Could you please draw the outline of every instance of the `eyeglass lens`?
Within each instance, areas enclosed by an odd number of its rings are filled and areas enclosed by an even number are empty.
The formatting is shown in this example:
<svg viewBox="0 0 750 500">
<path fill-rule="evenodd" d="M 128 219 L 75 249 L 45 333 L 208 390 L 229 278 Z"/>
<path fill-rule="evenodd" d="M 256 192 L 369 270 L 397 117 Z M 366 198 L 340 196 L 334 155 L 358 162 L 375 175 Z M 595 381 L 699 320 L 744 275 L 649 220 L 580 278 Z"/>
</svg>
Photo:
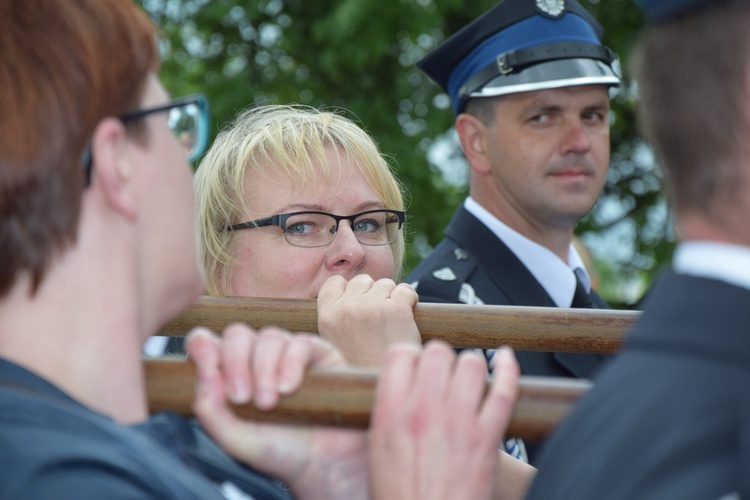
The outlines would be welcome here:
<svg viewBox="0 0 750 500">
<path fill-rule="evenodd" d="M 335 236 L 337 227 L 336 219 L 329 215 L 314 213 L 300 213 L 291 216 L 287 219 L 284 228 L 284 233 L 287 240 L 292 245 L 309 247 L 324 246 L 331 242 Z M 387 211 L 378 211 L 364 214 L 356 218 L 351 226 L 357 240 L 364 245 L 374 246 L 387 244 L 395 240 L 399 230 L 399 218 L 397 214 Z"/>
<path fill-rule="evenodd" d="M 200 132 L 199 128 L 201 123 L 201 111 L 198 105 L 194 103 L 190 103 L 173 108 L 169 112 L 168 125 L 174 135 L 178 140 L 190 160 L 192 161 L 201 153 L 195 154 L 200 143 L 199 136 Z"/>
</svg>

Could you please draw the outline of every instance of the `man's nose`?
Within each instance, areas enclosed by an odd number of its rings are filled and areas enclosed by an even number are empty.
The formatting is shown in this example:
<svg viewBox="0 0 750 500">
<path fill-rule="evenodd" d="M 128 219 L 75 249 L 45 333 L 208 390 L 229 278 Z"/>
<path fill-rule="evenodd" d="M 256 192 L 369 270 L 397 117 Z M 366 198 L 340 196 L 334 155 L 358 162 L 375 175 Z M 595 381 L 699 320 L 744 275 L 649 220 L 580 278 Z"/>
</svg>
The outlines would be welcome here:
<svg viewBox="0 0 750 500">
<path fill-rule="evenodd" d="M 564 153 L 572 151 L 577 152 L 583 152 L 589 150 L 591 146 L 591 140 L 582 122 L 580 121 L 574 121 L 569 124 L 565 134 L 565 139 L 563 143 Z"/>
</svg>

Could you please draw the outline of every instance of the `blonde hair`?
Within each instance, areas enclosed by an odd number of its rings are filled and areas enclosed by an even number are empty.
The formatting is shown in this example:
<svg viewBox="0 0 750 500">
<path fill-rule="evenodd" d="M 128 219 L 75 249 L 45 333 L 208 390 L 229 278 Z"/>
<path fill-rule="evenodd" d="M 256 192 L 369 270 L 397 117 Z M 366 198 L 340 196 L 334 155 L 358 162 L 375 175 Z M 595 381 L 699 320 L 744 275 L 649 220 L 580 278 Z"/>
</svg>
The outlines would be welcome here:
<svg viewBox="0 0 750 500">
<path fill-rule="evenodd" d="M 404 210 L 404 201 L 401 187 L 390 166 L 369 134 L 352 121 L 336 113 L 299 105 L 268 105 L 247 109 L 238 116 L 230 126 L 221 132 L 201 162 L 194 178 L 195 185 L 201 260 L 206 274 L 206 294 L 211 295 L 225 295 L 231 287 L 231 271 L 236 262 L 234 247 L 235 232 L 224 230 L 230 225 L 245 221 L 239 219 L 251 212 L 246 201 L 245 180 L 248 169 L 255 170 L 261 175 L 269 175 L 269 170 L 286 175 L 291 183 L 312 182 L 340 172 L 341 162 L 331 165 L 326 153 L 335 150 L 359 169 L 366 181 L 388 209 Z M 394 259 L 395 279 L 400 278 L 404 257 L 404 231 L 391 245 Z"/>
</svg>

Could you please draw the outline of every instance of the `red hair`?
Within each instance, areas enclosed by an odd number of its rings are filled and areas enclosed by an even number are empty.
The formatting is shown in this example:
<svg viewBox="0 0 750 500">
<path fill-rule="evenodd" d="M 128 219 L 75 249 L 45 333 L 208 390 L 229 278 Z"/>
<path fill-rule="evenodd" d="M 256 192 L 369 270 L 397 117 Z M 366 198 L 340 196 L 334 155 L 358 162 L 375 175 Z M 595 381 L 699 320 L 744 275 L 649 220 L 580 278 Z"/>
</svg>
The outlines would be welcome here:
<svg viewBox="0 0 750 500">
<path fill-rule="evenodd" d="M 98 122 L 108 116 L 116 115 L 136 106 L 142 95 L 148 74 L 158 69 L 157 29 L 143 11 L 128 0 L 24 0 L 0 3 L 0 179 L 0 297 L 4 296 L 22 273 L 29 273 L 35 292 L 54 258 L 75 242 L 84 181 L 81 157 Z"/>
</svg>

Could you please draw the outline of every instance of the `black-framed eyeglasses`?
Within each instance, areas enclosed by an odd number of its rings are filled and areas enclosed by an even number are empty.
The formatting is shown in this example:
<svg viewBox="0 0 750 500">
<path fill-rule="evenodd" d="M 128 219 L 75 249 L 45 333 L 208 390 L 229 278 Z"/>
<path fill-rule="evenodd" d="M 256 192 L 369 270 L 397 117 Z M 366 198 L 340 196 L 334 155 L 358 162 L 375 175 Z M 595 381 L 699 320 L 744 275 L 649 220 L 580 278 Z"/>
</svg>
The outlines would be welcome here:
<svg viewBox="0 0 750 500">
<path fill-rule="evenodd" d="M 193 94 L 181 98 L 173 99 L 170 103 L 152 108 L 138 109 L 121 114 L 117 118 L 124 123 L 131 122 L 144 117 L 150 114 L 169 111 L 167 125 L 182 147 L 189 161 L 194 163 L 205 150 L 208 142 L 210 124 L 208 100 L 201 94 Z M 86 186 L 90 181 L 92 162 L 90 147 L 84 153 L 82 161 L 86 177 Z"/>
<path fill-rule="evenodd" d="M 280 226 L 287 242 L 293 246 L 306 247 L 320 247 L 328 245 L 333 241 L 342 220 L 350 221 L 353 233 L 361 245 L 373 246 L 386 245 L 395 240 L 405 220 L 405 211 L 378 209 L 363 212 L 348 216 L 343 216 L 317 211 L 303 211 L 274 215 L 269 217 L 236 224 L 224 228 L 229 231 L 271 226 Z"/>
</svg>

